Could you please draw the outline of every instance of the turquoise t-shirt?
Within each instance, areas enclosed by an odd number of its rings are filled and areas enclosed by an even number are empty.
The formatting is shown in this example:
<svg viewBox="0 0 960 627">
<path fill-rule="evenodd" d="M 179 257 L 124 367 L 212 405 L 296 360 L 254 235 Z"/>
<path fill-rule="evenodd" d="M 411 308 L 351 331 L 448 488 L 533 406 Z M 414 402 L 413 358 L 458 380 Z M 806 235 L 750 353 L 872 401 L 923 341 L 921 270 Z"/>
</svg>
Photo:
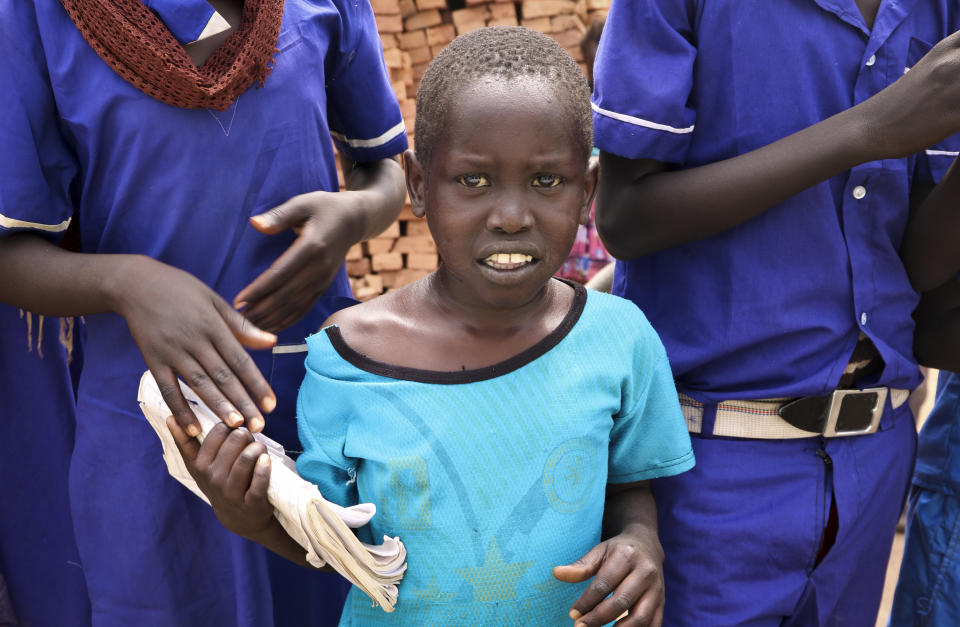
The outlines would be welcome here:
<svg viewBox="0 0 960 627">
<path fill-rule="evenodd" d="M 340 625 L 544 625 L 569 623 L 568 610 L 587 584 L 562 584 L 551 575 L 553 566 L 573 562 L 600 541 L 606 483 L 632 482 L 681 473 L 694 465 L 694 457 L 664 348 L 640 310 L 629 301 L 577 287 L 574 303 L 561 325 L 538 345 L 502 363 L 475 370 L 439 372 L 399 367 L 372 360 L 349 348 L 334 325 L 308 338 L 307 373 L 298 398 L 299 431 L 304 450 L 297 463 L 299 474 L 318 485 L 326 499 L 345 505 L 372 501 L 379 510 L 360 538 L 379 542 L 384 535 L 399 536 L 408 550 L 408 565 L 394 613 L 386 614 L 357 589 L 351 590 Z"/>
</svg>

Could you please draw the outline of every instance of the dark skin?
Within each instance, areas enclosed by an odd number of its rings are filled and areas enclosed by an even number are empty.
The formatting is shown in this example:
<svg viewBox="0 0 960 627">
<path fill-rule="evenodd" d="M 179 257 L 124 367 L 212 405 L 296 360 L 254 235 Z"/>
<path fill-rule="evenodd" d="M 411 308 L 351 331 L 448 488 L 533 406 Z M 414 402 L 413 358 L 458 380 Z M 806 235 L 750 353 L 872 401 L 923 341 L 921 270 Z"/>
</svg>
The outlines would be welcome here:
<svg viewBox="0 0 960 627">
<path fill-rule="evenodd" d="M 232 426 L 247 425 L 254 433 L 264 429 L 264 416 L 276 407 L 275 395 L 245 349 L 269 349 L 277 340 L 273 333 L 288 327 L 307 313 L 335 276 L 350 245 L 379 234 L 395 220 L 404 201 L 403 174 L 397 162 L 390 159 L 358 164 L 341 158 L 348 192 L 315 191 L 300 195 L 250 220 L 253 227 L 267 235 L 293 230 L 298 238 L 270 267 L 239 292 L 232 306 L 207 286 L 186 272 L 145 256 L 79 253 L 66 251 L 29 232 L 9 236 L 0 247 L 0 270 L 8 279 L 0 283 L 0 300 L 47 316 L 72 316 L 114 312 L 125 318 L 132 335 L 177 422 L 191 435 L 199 434 L 199 426 L 176 381 L 182 377 L 223 421 Z M 213 4 L 233 26 L 239 22 L 241 0 L 216 0 Z M 216 50 L 207 40 L 187 52 L 199 63 Z M 230 34 L 211 39 L 218 46 Z"/>
<path fill-rule="evenodd" d="M 557 119 L 549 86 L 523 81 L 508 84 L 484 83 L 466 88 L 455 98 L 443 137 L 434 146 L 429 167 L 425 168 L 411 151 L 405 155 L 408 187 L 415 215 L 426 216 L 444 263 L 425 280 L 337 313 L 327 321 L 338 324 L 345 340 L 355 349 L 375 359 L 400 366 L 443 371 L 478 368 L 500 362 L 537 343 L 555 329 L 572 303 L 573 289 L 550 278 L 567 256 L 578 226 L 587 218 L 595 187 L 596 169 L 588 164 L 586 147 L 572 140 L 571 122 Z M 604 541 L 574 563 L 555 567 L 553 576 L 568 583 L 594 579 L 569 613 L 579 627 L 604 625 L 629 612 L 617 626 L 661 625 L 664 599 L 662 551 L 657 534 L 656 507 L 647 482 L 607 486 L 607 498 L 602 525 Z M 265 480 L 269 466 L 254 463 L 265 450 L 243 433 L 227 435 L 225 429 L 199 446 L 172 421 L 168 421 L 189 469 L 227 527 L 303 565 L 303 552 L 283 531 L 265 505 Z M 506 264 L 491 256 L 503 253 L 529 254 L 530 260 Z"/>
<path fill-rule="evenodd" d="M 941 41 L 901 79 L 866 101 L 810 127 L 768 145 L 733 158 L 690 169 L 669 172 L 665 163 L 647 159 L 629 159 L 601 152 L 601 177 L 597 211 L 597 227 L 609 252 L 620 259 L 632 259 L 717 234 L 744 223 L 802 191 L 866 161 L 904 157 L 921 151 L 960 130 L 960 112 L 954 104 L 960 95 L 955 69 L 960 62 L 960 32 Z M 859 0 L 858 4 L 868 25 L 872 25 L 879 6 L 878 0 Z M 942 202 L 942 196 L 930 195 L 926 203 Z"/>
</svg>

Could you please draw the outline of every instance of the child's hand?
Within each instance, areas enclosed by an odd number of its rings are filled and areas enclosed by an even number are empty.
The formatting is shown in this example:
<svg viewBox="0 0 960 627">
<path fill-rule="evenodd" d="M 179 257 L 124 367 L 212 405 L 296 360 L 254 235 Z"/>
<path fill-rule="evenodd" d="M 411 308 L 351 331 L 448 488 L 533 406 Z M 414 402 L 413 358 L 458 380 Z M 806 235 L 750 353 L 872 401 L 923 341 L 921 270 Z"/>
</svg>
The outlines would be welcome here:
<svg viewBox="0 0 960 627">
<path fill-rule="evenodd" d="M 857 107 L 865 113 L 866 137 L 879 151 L 873 158 L 890 158 L 905 157 L 929 147 L 960 130 L 960 111 L 956 105 L 960 92 L 960 84 L 957 80 L 957 69 L 960 65 L 960 30 L 938 43 L 906 73 L 895 82 Z"/>
<path fill-rule="evenodd" d="M 659 627 L 662 622 L 664 604 L 663 551 L 655 532 L 651 534 L 643 529 L 628 530 L 596 546 L 573 564 L 555 567 L 553 573 L 557 579 L 570 583 L 579 583 L 593 576 L 593 580 L 571 609 L 570 615 L 577 627 L 603 626 L 623 616 L 615 625 L 619 627 L 648 626 Z"/>
<path fill-rule="evenodd" d="M 231 429 L 221 423 L 213 427 L 204 439 L 202 445 L 194 438 L 188 436 L 171 415 L 166 421 L 188 470 L 204 494 L 208 497 L 219 520 L 228 529 L 241 536 L 256 539 L 272 527 L 274 509 L 266 497 L 270 474 L 270 459 L 263 444 L 256 442 L 246 429 Z"/>
</svg>

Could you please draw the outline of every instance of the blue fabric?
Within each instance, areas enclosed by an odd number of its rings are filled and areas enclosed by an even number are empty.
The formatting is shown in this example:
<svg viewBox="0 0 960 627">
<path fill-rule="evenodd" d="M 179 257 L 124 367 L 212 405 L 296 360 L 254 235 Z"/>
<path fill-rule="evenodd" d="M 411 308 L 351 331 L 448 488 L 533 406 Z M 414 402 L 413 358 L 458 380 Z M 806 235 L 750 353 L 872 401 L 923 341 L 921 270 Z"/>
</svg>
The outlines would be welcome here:
<svg viewBox="0 0 960 627">
<path fill-rule="evenodd" d="M 672 627 L 812 627 L 817 626 L 872 627 L 876 620 L 890 548 L 902 508 L 914 459 L 915 431 L 910 409 L 905 405 L 893 412 L 891 428 L 872 435 L 829 439 L 760 440 L 693 437 L 697 466 L 684 475 L 652 481 L 659 513 L 659 531 L 664 550 L 666 602 L 663 624 Z M 839 524 L 836 542 L 819 565 L 814 567 L 832 497 L 836 500 Z M 832 473 L 816 451 L 822 448 L 832 458 Z"/>
<path fill-rule="evenodd" d="M 918 457 L 914 477 L 914 483 L 925 488 L 960 497 L 960 377 L 956 373 L 941 371 L 938 376 L 938 388 L 935 405 L 924 423 L 918 442 Z"/>
<path fill-rule="evenodd" d="M 56 0 L 0 0 L 0 50 L 11 61 L 0 70 L 0 109 L 5 120 L 0 135 L 0 236 L 26 228 L 56 240 L 73 214 L 78 215 L 84 252 L 144 254 L 189 271 L 229 300 L 283 252 L 294 239 L 292 232 L 264 237 L 250 226 L 247 219 L 305 191 L 338 189 L 329 127 L 364 145 L 340 145 L 348 158 L 362 161 L 394 155 L 407 145 L 403 129 L 390 135 L 402 119 L 387 77 L 370 4 L 335 0 L 287 0 L 274 68 L 263 87 L 246 90 L 226 112 L 180 109 L 153 100 L 120 78 L 94 53 Z M 107 314 L 88 316 L 85 362 L 79 385 L 76 442 L 70 470 L 70 494 L 78 546 L 92 602 L 93 624 L 126 626 L 271 625 L 274 619 L 264 550 L 223 530 L 209 507 L 169 478 L 160 460 L 161 447 L 136 405 L 137 384 L 145 365 L 121 317 Z M 323 298 L 301 322 L 280 335 L 280 343 L 299 343 L 351 294 L 343 269 Z M 285 357 L 259 351 L 252 357 L 277 389 L 293 387 L 303 374 L 285 366 Z M 268 433 L 293 433 L 294 400 L 283 396 L 268 421 Z M 294 438 L 279 437 L 289 449 L 300 448 Z"/>
<path fill-rule="evenodd" d="M 215 12 L 213 6 L 206 0 L 144 0 L 145 5 L 156 14 L 179 43 L 186 44 L 197 40 Z"/>
<path fill-rule="evenodd" d="M 954 157 L 935 153 L 866 163 L 803 192 L 742 225 L 718 235 L 627 262 L 618 262 L 613 291 L 638 302 L 664 341 L 680 390 L 701 401 L 827 394 L 836 386 L 861 330 L 871 338 L 887 365 L 877 381 L 863 381 L 910 389 L 920 382 L 912 347 L 912 311 L 918 302 L 898 255 L 906 221 L 911 184 L 945 169 Z M 861 102 L 896 80 L 933 45 L 950 32 L 958 6 L 947 0 L 882 2 L 872 31 L 868 30 L 853 0 L 792 0 L 781 2 L 670 0 L 614 0 L 598 51 L 595 68 L 595 143 L 600 149 L 629 158 L 651 158 L 688 168 L 729 158 L 759 148 Z M 860 185 L 867 195 L 858 201 L 852 193 Z"/>
<path fill-rule="evenodd" d="M 606 484 L 636 481 L 683 472 L 693 466 L 693 456 L 662 345 L 639 310 L 624 300 L 591 291 L 579 320 L 556 346 L 524 365 L 496 367 L 500 374 L 467 382 L 477 371 L 465 371 L 457 382 L 429 383 L 375 374 L 350 363 L 331 342 L 330 329 L 308 338 L 307 373 L 298 400 L 300 432 L 306 450 L 297 461 L 300 474 L 317 483 L 327 499 L 343 504 L 374 502 L 379 512 L 360 535 L 368 541 L 396 535 L 407 545 L 408 565 L 394 614 L 375 608 L 361 591 L 351 590 L 342 625 L 512 624 L 553 625 L 568 622 L 567 612 L 585 586 L 560 583 L 552 577 L 552 566 L 573 562 L 599 542 Z"/>
<path fill-rule="evenodd" d="M 960 375 L 942 370 L 939 374 L 936 402 L 919 435 L 918 455 L 908 511 L 905 547 L 891 615 L 891 624 L 951 627 L 960 623 L 960 605 L 956 600 L 960 586 L 960 466 Z"/>
<path fill-rule="evenodd" d="M 66 353 L 58 340 L 60 318 L 42 319 L 35 315 L 29 320 L 15 308 L 0 304 L 0 372 L 2 376 L 0 399 L 0 521 L 0 573 L 5 577 L 13 608 L 20 625 L 41 627 L 58 625 L 80 627 L 90 626 L 90 608 L 83 570 L 75 541 L 68 497 L 68 472 L 75 430 L 75 400 Z"/>
</svg>

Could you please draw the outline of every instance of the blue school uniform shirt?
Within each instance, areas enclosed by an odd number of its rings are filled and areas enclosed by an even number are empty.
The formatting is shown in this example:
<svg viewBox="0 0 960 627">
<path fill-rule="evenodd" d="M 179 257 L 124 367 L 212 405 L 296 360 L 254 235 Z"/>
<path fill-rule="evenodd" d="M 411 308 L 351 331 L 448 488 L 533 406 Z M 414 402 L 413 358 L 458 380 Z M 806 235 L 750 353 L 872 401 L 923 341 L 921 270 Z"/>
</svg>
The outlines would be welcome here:
<svg viewBox="0 0 960 627">
<path fill-rule="evenodd" d="M 639 303 L 664 341 L 680 390 L 705 403 L 732 398 L 764 398 L 827 394 L 836 386 L 862 330 L 873 342 L 887 365 L 878 379 L 863 382 L 907 389 L 919 384 L 919 375 L 912 349 L 913 322 L 910 316 L 918 301 L 898 255 L 907 218 L 911 184 L 941 175 L 957 155 L 951 148 L 934 146 L 923 155 L 865 163 L 796 195 L 759 216 L 726 232 L 617 265 L 613 291 Z M 722 160 L 759 148 L 862 102 L 896 80 L 948 32 L 957 9 L 953 1 L 882 1 L 872 30 L 867 28 L 854 0 L 711 0 L 614 0 L 597 54 L 593 103 L 596 146 L 626 158 L 649 158 L 688 168 Z"/>
<path fill-rule="evenodd" d="M 351 590 L 341 625 L 556 625 L 568 622 L 567 612 L 586 586 L 561 583 L 552 576 L 552 566 L 574 562 L 599 542 L 606 483 L 626 483 L 679 473 L 693 467 L 693 454 L 663 347 L 641 312 L 626 300 L 577 287 L 576 300 L 560 327 L 533 347 L 499 365 L 459 372 L 435 372 L 393 366 L 366 358 L 345 344 L 336 326 L 308 338 L 307 370 L 298 401 L 299 430 L 305 449 L 297 463 L 299 474 L 318 484 L 326 499 L 345 505 L 372 501 L 378 514 L 360 533 L 364 541 L 380 541 L 384 535 L 399 536 L 408 550 L 408 563 L 395 612 L 387 615 L 357 589 Z"/>
<path fill-rule="evenodd" d="M 287 0 L 273 68 L 263 87 L 250 87 L 225 111 L 177 108 L 149 98 L 119 76 L 91 49 L 57 0 L 0 0 L 0 54 L 9 61 L 0 68 L 0 237 L 25 230 L 58 239 L 72 218 L 78 220 L 83 252 L 144 254 L 192 273 L 229 301 L 294 242 L 294 233 L 264 236 L 251 227 L 247 219 L 304 192 L 338 189 L 331 133 L 339 151 L 357 162 L 392 156 L 407 147 L 402 118 L 390 85 L 370 4 L 340 0 Z M 77 408 L 77 430 L 70 489 L 77 540 L 97 625 L 272 625 L 272 608 L 262 550 L 222 529 L 209 508 L 170 479 L 160 461 L 160 445 L 135 403 L 139 376 L 146 367 L 122 317 L 106 314 L 87 316 L 87 343 Z M 268 431 L 295 448 L 294 397 L 302 372 L 302 354 L 262 351 L 252 355 L 278 394 L 278 407 L 268 420 Z M 299 343 L 351 294 L 343 269 L 320 301 L 298 324 L 280 335 L 280 343 Z M 162 16 L 178 15 L 160 0 L 149 4 Z M 288 437 L 277 436 L 285 424 Z"/>
</svg>

